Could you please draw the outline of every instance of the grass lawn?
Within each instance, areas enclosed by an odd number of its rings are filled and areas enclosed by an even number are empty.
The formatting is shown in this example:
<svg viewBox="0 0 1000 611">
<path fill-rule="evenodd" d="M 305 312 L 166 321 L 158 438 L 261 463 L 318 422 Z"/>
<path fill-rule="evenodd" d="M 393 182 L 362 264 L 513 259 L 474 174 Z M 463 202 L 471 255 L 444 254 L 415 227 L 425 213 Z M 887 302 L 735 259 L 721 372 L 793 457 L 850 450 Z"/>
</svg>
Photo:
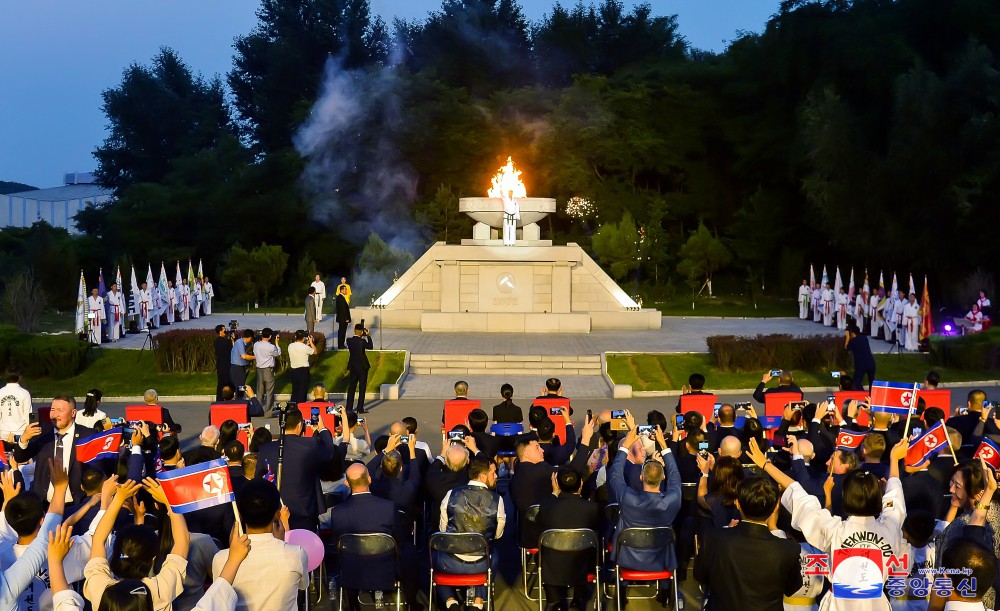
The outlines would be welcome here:
<svg viewBox="0 0 1000 611">
<path fill-rule="evenodd" d="M 690 374 L 697 372 L 703 373 L 707 379 L 706 388 L 717 390 L 754 388 L 760 381 L 763 372 L 733 373 L 721 372 L 715 367 L 709 354 L 645 354 L 631 353 L 609 355 L 607 361 L 609 375 L 616 384 L 632 384 L 634 391 L 655 391 L 678 390 L 685 385 Z M 918 382 L 923 380 L 926 373 L 932 368 L 940 372 L 943 383 L 995 379 L 998 372 L 951 369 L 931 366 L 927 355 L 876 355 L 878 378 L 903 382 Z M 795 382 L 801 386 L 821 386 L 834 387 L 835 381 L 828 372 L 812 372 L 794 371 Z"/>
<path fill-rule="evenodd" d="M 772 297 L 758 297 L 756 305 L 745 297 L 739 296 L 718 296 L 714 298 L 700 297 L 696 299 L 693 310 L 691 296 L 684 296 L 667 301 L 658 301 L 645 305 L 654 307 L 666 316 L 707 316 L 730 317 L 777 317 L 798 316 L 796 301 L 789 299 L 782 300 Z"/>
<path fill-rule="evenodd" d="M 48 397 L 58 393 L 69 393 L 80 397 L 93 388 L 98 388 L 107 396 L 140 396 L 147 388 L 154 388 L 162 395 L 215 395 L 216 377 L 214 373 L 180 374 L 157 373 L 151 354 L 132 350 L 105 350 L 99 355 L 91 351 L 88 365 L 80 375 L 61 380 L 54 380 L 46 378 L 25 380 L 25 384 L 35 397 Z M 372 365 L 369 375 L 367 389 L 376 393 L 382 383 L 395 383 L 402 371 L 405 353 L 398 351 L 368 351 L 369 359 Z M 346 364 L 348 355 L 346 351 L 324 353 L 311 371 L 312 382 L 322 381 L 334 392 L 345 392 L 347 384 Z M 290 377 L 287 371 L 276 378 L 276 393 L 291 393 Z M 251 372 L 248 382 L 255 385 L 255 375 Z"/>
</svg>

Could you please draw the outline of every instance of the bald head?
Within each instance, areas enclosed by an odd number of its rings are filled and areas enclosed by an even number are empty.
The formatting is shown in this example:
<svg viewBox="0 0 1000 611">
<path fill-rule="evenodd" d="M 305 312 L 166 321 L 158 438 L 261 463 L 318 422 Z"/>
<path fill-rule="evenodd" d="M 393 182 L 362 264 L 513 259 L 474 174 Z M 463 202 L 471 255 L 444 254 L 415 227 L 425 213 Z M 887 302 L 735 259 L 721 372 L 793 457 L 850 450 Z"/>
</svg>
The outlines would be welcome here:
<svg viewBox="0 0 1000 611">
<path fill-rule="evenodd" d="M 892 424 L 893 414 L 885 412 L 873 412 L 872 416 L 875 428 L 880 429 L 887 429 Z"/>
<path fill-rule="evenodd" d="M 734 436 L 727 436 L 720 441 L 719 452 L 719 456 L 738 458 L 742 455 L 742 445 L 739 439 Z"/>
<path fill-rule="evenodd" d="M 815 454 L 814 447 L 811 441 L 804 439 L 797 441 L 798 448 L 800 453 L 803 457 L 804 460 L 808 461 L 814 458 Z"/>
<path fill-rule="evenodd" d="M 370 479 L 366 466 L 360 463 L 355 463 L 348 467 L 346 471 L 346 479 L 352 493 L 361 493 L 369 491 Z"/>
<path fill-rule="evenodd" d="M 395 421 L 390 426 L 390 435 L 407 435 L 408 431 L 406 425 L 401 421 Z"/>
<path fill-rule="evenodd" d="M 467 467 L 469 460 L 469 453 L 464 445 L 451 444 L 448 449 L 445 458 L 446 465 L 452 472 L 457 472 Z"/>
<path fill-rule="evenodd" d="M 218 443 L 220 435 L 220 431 L 216 426 L 209 425 L 203 429 L 200 438 L 202 445 L 214 448 Z"/>
</svg>

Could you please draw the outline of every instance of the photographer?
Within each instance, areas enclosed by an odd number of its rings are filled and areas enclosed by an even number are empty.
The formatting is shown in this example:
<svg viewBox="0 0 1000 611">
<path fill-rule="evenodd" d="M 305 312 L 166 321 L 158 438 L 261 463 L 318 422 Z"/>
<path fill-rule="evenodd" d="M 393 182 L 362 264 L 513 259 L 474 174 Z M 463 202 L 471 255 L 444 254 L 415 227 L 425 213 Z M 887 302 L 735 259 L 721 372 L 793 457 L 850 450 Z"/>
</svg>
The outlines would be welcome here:
<svg viewBox="0 0 1000 611">
<path fill-rule="evenodd" d="M 362 324 L 356 324 L 354 330 L 354 336 L 346 341 L 349 352 L 348 367 L 349 374 L 346 406 L 348 410 L 353 410 L 356 387 L 359 393 L 357 409 L 357 413 L 365 413 L 364 404 L 367 385 L 368 373 L 370 366 L 366 353 L 366 349 L 373 349 L 373 342 L 368 329 L 364 328 Z"/>
<path fill-rule="evenodd" d="M 296 402 L 306 402 L 310 371 L 309 357 L 315 354 L 316 349 L 312 335 L 298 329 L 295 333 L 294 341 L 288 348 L 288 353 L 290 364 L 290 374 L 292 386 L 291 401 Z"/>
<path fill-rule="evenodd" d="M 222 400 L 222 387 L 230 382 L 230 354 L 232 350 L 234 342 L 234 338 L 228 333 L 225 325 L 220 324 L 215 327 L 216 336 L 214 342 L 217 378 L 217 383 L 216 400 Z"/>
<path fill-rule="evenodd" d="M 254 338 L 254 331 L 245 328 L 240 339 L 234 337 L 230 354 L 230 378 L 232 383 L 236 389 L 238 397 L 244 391 L 246 382 L 246 370 L 251 361 L 255 361 L 255 356 L 251 353 L 251 349 L 250 345 Z"/>
<path fill-rule="evenodd" d="M 275 378 L 274 374 L 275 358 L 281 355 L 281 350 L 278 344 L 280 335 L 273 332 L 272 328 L 264 327 L 261 332 L 261 339 L 253 344 L 253 352 L 257 374 L 257 392 L 266 409 L 270 410 L 274 404 L 274 396 Z"/>
</svg>

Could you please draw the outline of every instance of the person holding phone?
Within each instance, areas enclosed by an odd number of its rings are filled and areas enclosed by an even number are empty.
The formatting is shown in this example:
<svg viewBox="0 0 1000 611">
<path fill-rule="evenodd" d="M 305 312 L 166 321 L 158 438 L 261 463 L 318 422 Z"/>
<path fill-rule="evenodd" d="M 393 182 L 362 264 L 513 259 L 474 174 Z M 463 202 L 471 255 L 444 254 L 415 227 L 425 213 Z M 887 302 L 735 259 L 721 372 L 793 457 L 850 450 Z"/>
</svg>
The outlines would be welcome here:
<svg viewBox="0 0 1000 611">
<path fill-rule="evenodd" d="M 348 387 L 346 405 L 348 410 L 353 409 L 356 390 L 358 394 L 357 413 L 365 413 L 364 406 L 368 375 L 370 364 L 366 352 L 373 349 L 373 342 L 368 330 L 361 324 L 356 324 L 354 331 L 354 336 L 346 341 L 349 352 L 348 365 Z"/>
<path fill-rule="evenodd" d="M 19 463 L 25 463 L 34 458 L 36 465 L 31 490 L 41 498 L 52 501 L 54 492 L 48 460 L 52 460 L 62 465 L 62 469 L 69 474 L 69 486 L 65 490 L 66 504 L 71 505 L 82 503 L 84 496 L 81 485 L 83 466 L 76 458 L 75 446 L 78 440 L 87 438 L 95 434 L 94 430 L 75 423 L 76 410 L 76 399 L 68 395 L 58 395 L 52 399 L 50 406 L 50 424 L 43 426 L 30 418 L 35 417 L 34 411 L 29 414 L 29 423 L 13 448 L 13 459 Z"/>
<path fill-rule="evenodd" d="M 793 379 L 793 373 L 789 370 L 780 370 L 774 369 L 764 373 L 761 381 L 756 388 L 753 394 L 753 399 L 760 403 L 765 403 L 764 395 L 772 393 L 781 393 L 792 392 L 802 394 L 802 390 L 795 383 Z M 765 390 L 766 385 L 774 378 L 778 378 L 779 383 L 777 387 L 771 388 Z"/>
</svg>

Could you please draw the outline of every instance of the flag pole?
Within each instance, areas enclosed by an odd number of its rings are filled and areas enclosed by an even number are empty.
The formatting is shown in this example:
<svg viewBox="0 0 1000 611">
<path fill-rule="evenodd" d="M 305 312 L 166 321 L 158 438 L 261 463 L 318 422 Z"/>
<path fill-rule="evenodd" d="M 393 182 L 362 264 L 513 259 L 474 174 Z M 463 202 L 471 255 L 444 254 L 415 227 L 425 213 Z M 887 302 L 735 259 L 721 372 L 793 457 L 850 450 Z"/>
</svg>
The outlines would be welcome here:
<svg viewBox="0 0 1000 611">
<path fill-rule="evenodd" d="M 232 509 L 235 517 L 235 522 L 237 530 L 237 535 L 240 536 L 244 535 L 244 530 L 241 516 L 236 503 L 235 500 L 231 502 Z"/>
<path fill-rule="evenodd" d="M 911 397 L 910 403 L 907 407 L 907 417 L 904 429 L 904 439 L 908 439 L 912 414 L 913 413 L 917 397 L 918 388 L 919 384 L 915 383 Z"/>
<path fill-rule="evenodd" d="M 948 433 L 948 428 L 945 422 L 944 430 L 947 443 L 952 456 L 953 457 L 954 465 L 958 465 L 959 463 L 954 449 L 952 445 L 950 440 L 950 436 Z"/>
</svg>

